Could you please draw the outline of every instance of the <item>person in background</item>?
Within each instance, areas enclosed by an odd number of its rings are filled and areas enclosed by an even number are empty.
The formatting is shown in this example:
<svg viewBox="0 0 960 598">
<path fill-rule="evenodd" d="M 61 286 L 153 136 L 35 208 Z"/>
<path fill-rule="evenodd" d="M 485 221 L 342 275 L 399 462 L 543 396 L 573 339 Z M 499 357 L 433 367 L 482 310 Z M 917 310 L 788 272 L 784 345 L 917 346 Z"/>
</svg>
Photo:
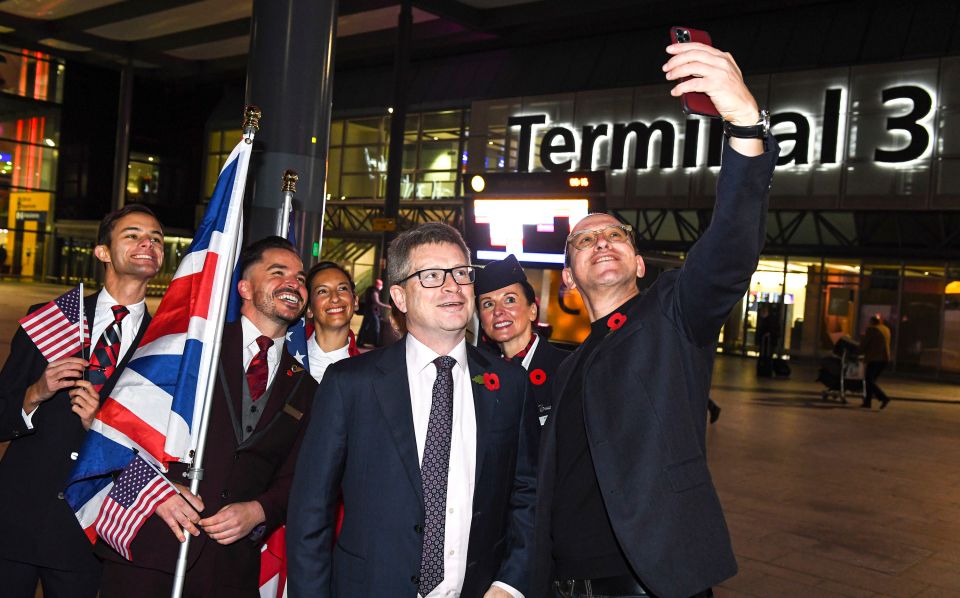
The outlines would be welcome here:
<svg viewBox="0 0 960 598">
<path fill-rule="evenodd" d="M 491 262 L 477 272 L 474 288 L 477 299 L 477 311 L 484 334 L 499 347 L 500 354 L 506 360 L 521 366 L 529 372 L 529 378 L 533 386 L 541 426 L 545 423 L 552 404 L 551 392 L 554 373 L 568 353 L 555 347 L 533 330 L 539 318 L 539 311 L 534 290 L 515 256 L 511 254 L 503 260 Z"/>
<path fill-rule="evenodd" d="M 877 386 L 876 381 L 888 364 L 890 356 L 890 344 L 891 334 L 889 329 L 882 321 L 879 315 L 875 315 L 870 318 L 870 322 L 861 340 L 860 349 L 864 357 L 865 365 L 865 375 L 866 393 L 862 408 L 871 408 L 872 400 L 875 395 L 880 399 L 880 409 L 884 409 L 889 402 L 889 398 L 879 386 Z"/>
<path fill-rule="evenodd" d="M 363 301 L 359 304 L 360 314 L 363 318 L 359 332 L 358 345 L 363 346 L 369 346 L 376 347 L 381 346 L 381 330 L 382 326 L 381 319 L 385 317 L 389 310 L 390 306 L 382 301 L 380 295 L 383 288 L 383 283 L 382 279 L 376 279 L 374 283 L 364 291 Z"/>
<path fill-rule="evenodd" d="M 356 341 L 350 328 L 352 318 L 357 309 L 357 300 L 354 283 L 349 273 L 335 262 L 324 261 L 316 264 L 308 272 L 306 282 L 308 291 L 307 324 L 309 368 L 311 374 L 319 384 L 328 365 L 359 353 Z"/>
</svg>

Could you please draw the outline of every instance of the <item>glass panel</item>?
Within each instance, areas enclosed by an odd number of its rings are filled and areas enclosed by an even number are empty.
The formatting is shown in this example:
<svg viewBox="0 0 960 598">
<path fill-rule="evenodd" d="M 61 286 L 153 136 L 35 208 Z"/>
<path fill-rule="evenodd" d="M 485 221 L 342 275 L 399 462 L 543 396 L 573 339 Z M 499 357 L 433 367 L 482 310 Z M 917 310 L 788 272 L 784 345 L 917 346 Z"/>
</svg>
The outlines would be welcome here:
<svg viewBox="0 0 960 598">
<path fill-rule="evenodd" d="M 345 144 L 349 145 L 372 144 L 379 144 L 386 136 L 382 134 L 384 130 L 384 119 L 380 118 L 374 118 L 370 119 L 360 119 L 347 121 Z"/>
<path fill-rule="evenodd" d="M 458 166 L 457 154 L 459 147 L 459 141 L 454 141 L 450 142 L 425 142 L 421 144 L 420 151 L 420 159 L 419 170 L 455 170 Z"/>
<path fill-rule="evenodd" d="M 838 340 L 844 336 L 855 337 L 855 331 L 856 307 L 858 297 L 860 274 L 860 266 L 858 262 L 838 260 L 831 260 L 825 264 L 825 268 L 819 276 L 821 294 L 820 303 L 821 324 L 818 345 L 819 351 L 830 351 Z"/>
<path fill-rule="evenodd" d="M 416 197 L 426 199 L 436 199 L 454 197 L 455 193 L 456 172 L 431 172 L 418 175 L 416 187 Z"/>
<path fill-rule="evenodd" d="M 157 203 L 159 196 L 158 190 L 160 178 L 159 158 L 145 154 L 131 153 L 128 165 L 128 172 L 126 188 L 126 197 L 128 202 Z"/>
<path fill-rule="evenodd" d="M 338 148 L 330 148 L 328 156 L 327 191 L 331 196 L 335 197 L 340 194 L 333 189 L 339 190 L 340 185 L 339 181 L 341 174 L 341 168 L 342 150 Z"/>
<path fill-rule="evenodd" d="M 817 285 L 810 285 L 811 274 L 819 270 L 819 261 L 801 260 L 790 259 L 787 266 L 785 302 L 785 331 L 784 342 L 786 350 L 792 355 L 802 354 L 809 355 L 816 354 L 812 343 L 816 338 L 815 330 L 816 320 L 816 299 Z"/>
<path fill-rule="evenodd" d="M 338 146 L 343 144 L 344 121 L 340 120 L 331 121 L 330 136 L 330 146 Z"/>
<path fill-rule="evenodd" d="M 209 134 L 208 140 L 207 151 L 210 153 L 214 153 L 222 151 L 222 147 L 221 147 L 223 135 L 223 131 L 214 131 Z"/>
<path fill-rule="evenodd" d="M 207 157 L 206 163 L 204 191 L 205 197 L 210 198 L 213 194 L 223 161 L 223 155 L 215 154 Z"/>
<path fill-rule="evenodd" d="M 56 182 L 56 164 L 57 150 L 47 146 L 20 144 L 5 140 L 0 140 L 0 184 L 18 188 L 54 190 Z"/>
<path fill-rule="evenodd" d="M 382 152 L 383 146 L 375 145 L 373 146 L 349 147 L 343 148 L 343 156 L 342 171 L 346 173 L 362 173 L 386 171 L 386 158 Z"/>
<path fill-rule="evenodd" d="M 941 309 L 945 287 L 944 272 L 942 267 L 911 265 L 904 268 L 902 298 L 902 307 L 898 330 L 891 331 L 896 341 L 896 367 L 898 371 L 920 371 L 935 372 L 938 366 L 940 349 L 940 339 Z"/>
<path fill-rule="evenodd" d="M 54 60 L 48 55 L 34 51 L 22 50 L 18 52 L 6 51 L 0 51 L 0 90 L 6 93 L 23 97 L 60 103 L 62 94 L 62 81 L 64 70 L 64 66 L 62 62 Z"/>
<path fill-rule="evenodd" d="M 954 264 L 947 272 L 945 283 L 942 357 L 941 370 L 960 374 L 960 264 Z"/>
<path fill-rule="evenodd" d="M 405 170 L 412 170 L 416 169 L 417 161 L 417 144 L 405 144 L 403 147 L 403 161 L 402 168 Z"/>
<path fill-rule="evenodd" d="M 385 177 L 381 175 L 344 175 L 341 179 L 341 184 L 340 195 L 346 198 L 377 198 L 382 196 L 382 188 L 385 181 Z"/>
</svg>

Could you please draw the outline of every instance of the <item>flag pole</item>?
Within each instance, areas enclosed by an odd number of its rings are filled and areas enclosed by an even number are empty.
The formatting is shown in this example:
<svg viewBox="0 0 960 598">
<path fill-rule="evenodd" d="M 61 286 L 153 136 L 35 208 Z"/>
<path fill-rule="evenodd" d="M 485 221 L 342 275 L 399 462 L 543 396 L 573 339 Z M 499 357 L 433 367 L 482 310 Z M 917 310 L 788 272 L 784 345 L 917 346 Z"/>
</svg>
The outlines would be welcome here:
<svg viewBox="0 0 960 598">
<path fill-rule="evenodd" d="M 279 214 L 277 226 L 276 235 L 283 238 L 288 238 L 289 223 L 293 207 L 293 196 L 296 192 L 296 184 L 298 180 L 298 173 L 292 170 L 285 170 L 282 176 L 282 185 L 281 189 L 283 196 L 283 204 Z"/>
<path fill-rule="evenodd" d="M 80 343 L 81 353 L 81 359 L 87 359 L 87 351 L 84 343 L 85 339 L 84 330 L 85 323 L 84 302 L 83 283 L 82 280 L 79 284 L 79 318 L 78 323 Z M 83 379 L 87 379 L 86 374 L 86 370 L 85 368 Z"/>
<path fill-rule="evenodd" d="M 206 380 L 207 384 L 203 394 L 204 406 L 197 430 L 198 444 L 192 456 L 192 463 L 185 476 L 191 480 L 190 490 L 195 496 L 198 491 L 199 483 L 203 476 L 203 459 L 212 404 L 213 391 L 216 380 L 216 372 L 220 357 L 221 341 L 229 293 L 223 291 L 218 299 L 218 316 L 215 326 L 215 334 L 214 338 L 218 339 L 211 349 L 211 358 Z M 186 571 L 189 546 L 192 536 L 187 533 L 184 541 L 180 546 L 175 572 L 171 598 L 180 598 L 182 595 Z M 258 107 L 251 105 L 245 107 L 243 126 L 243 139 L 245 143 L 252 144 L 257 131 L 262 113 Z M 231 244 L 226 258 L 228 264 L 236 263 L 239 236 L 238 240 Z M 231 285 L 232 277 L 229 272 L 224 281 L 225 285 Z M 237 226 L 238 235 L 242 226 Z M 244 170 L 244 186 L 246 173 Z"/>
<path fill-rule="evenodd" d="M 322 249 L 324 237 L 325 209 L 327 201 L 328 195 L 326 192 L 324 192 L 322 201 L 320 225 L 317 257 L 319 261 L 322 256 Z"/>
</svg>

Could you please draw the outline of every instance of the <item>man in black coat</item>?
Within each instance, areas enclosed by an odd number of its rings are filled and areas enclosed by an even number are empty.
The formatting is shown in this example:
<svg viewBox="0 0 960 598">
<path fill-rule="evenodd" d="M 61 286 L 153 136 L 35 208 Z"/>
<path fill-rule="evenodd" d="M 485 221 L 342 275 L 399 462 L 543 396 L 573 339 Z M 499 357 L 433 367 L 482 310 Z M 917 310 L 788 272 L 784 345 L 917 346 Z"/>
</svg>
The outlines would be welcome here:
<svg viewBox="0 0 960 598">
<path fill-rule="evenodd" d="M 237 286 L 242 300 L 240 321 L 225 325 L 204 457 L 204 476 L 198 489 L 202 499 L 181 487 L 184 497 L 175 496 L 162 503 L 138 532 L 129 549 L 133 560 L 127 561 L 104 542 L 97 542 L 96 553 L 105 559 L 101 598 L 125 597 L 164 598 L 170 595 L 183 528 L 195 536 L 189 546 L 184 596 L 259 597 L 260 544 L 285 521 L 288 497 L 297 454 L 317 384 L 284 348 L 285 331 L 303 312 L 307 297 L 302 261 L 291 244 L 281 237 L 268 237 L 246 247 L 238 259 L 242 276 Z M 174 464 L 167 475 L 170 480 L 183 481 L 184 464 Z M 263 375 L 258 386 L 256 372 L 258 364 Z"/>
<path fill-rule="evenodd" d="M 539 472 L 532 596 L 708 596 L 711 586 L 737 573 L 726 522 L 705 461 L 705 414 L 717 336 L 730 310 L 746 291 L 764 243 L 768 189 L 779 148 L 763 126 L 748 127 L 761 121 L 760 112 L 730 55 L 697 43 L 671 45 L 672 58 L 663 66 L 669 80 L 695 76 L 672 89 L 672 95 L 690 91 L 707 92 L 727 123 L 730 134 L 754 137 L 730 137 L 724 149 L 712 223 L 688 255 L 681 269 L 662 274 L 644 294 L 638 294 L 637 278 L 644 275 L 644 261 L 636 252 L 631 228 L 606 214 L 594 214 L 578 222 L 568 239 L 563 282 L 581 293 L 593 326 L 590 336 L 562 365 L 556 377 L 554 410 L 544 427 Z"/>
<path fill-rule="evenodd" d="M 94 255 L 104 266 L 104 288 L 84 300 L 84 314 L 91 332 L 91 347 L 95 347 L 107 326 L 115 321 L 114 306 L 126 306 L 127 312 L 120 321 L 120 348 L 117 366 L 98 393 L 83 374 L 90 363 L 78 353 L 49 364 L 21 327 L 11 342 L 10 354 L 0 374 L 0 440 L 13 440 L 0 464 L 0 575 L 4 596 L 33 598 L 39 578 L 46 596 L 96 597 L 102 567 L 91 551 L 91 545 L 61 494 L 86 434 L 102 400 L 106 399 L 144 332 L 150 319 L 144 300 L 148 282 L 157 274 L 163 262 L 163 236 L 160 223 L 148 208 L 133 204 L 107 215 L 100 224 Z"/>
</svg>

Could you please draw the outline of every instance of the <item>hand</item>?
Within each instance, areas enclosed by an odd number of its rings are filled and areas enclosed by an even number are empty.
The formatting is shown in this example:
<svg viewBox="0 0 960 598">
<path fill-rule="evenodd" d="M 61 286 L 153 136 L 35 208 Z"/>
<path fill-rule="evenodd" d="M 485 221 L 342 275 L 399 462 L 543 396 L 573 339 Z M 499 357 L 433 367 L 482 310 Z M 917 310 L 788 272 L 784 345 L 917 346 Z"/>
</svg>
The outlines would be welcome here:
<svg viewBox="0 0 960 598">
<path fill-rule="evenodd" d="M 213 516 L 200 520 L 200 525 L 211 538 L 223 545 L 227 545 L 247 536 L 255 527 L 266 520 L 264 511 L 258 500 L 228 504 Z"/>
<path fill-rule="evenodd" d="M 203 503 L 199 495 L 194 495 L 185 487 L 175 484 L 182 494 L 171 497 L 159 505 L 156 510 L 156 514 L 167 524 L 181 543 L 186 540 L 182 530 L 184 529 L 194 536 L 199 536 L 199 529 L 195 526 L 201 519 L 198 511 L 202 511 L 204 507 Z"/>
<path fill-rule="evenodd" d="M 84 380 L 76 380 L 74 388 L 68 391 L 68 395 L 71 400 L 71 410 L 78 415 L 85 430 L 89 430 L 96 415 L 99 409 L 99 394 L 95 389 L 91 382 Z"/>
<path fill-rule="evenodd" d="M 739 126 L 753 126 L 759 121 L 759 109 L 756 101 L 744 83 L 741 71 L 730 54 L 700 43 L 677 43 L 667 47 L 666 52 L 673 55 L 662 67 L 668 80 L 677 80 L 687 77 L 693 77 L 677 84 L 671 91 L 671 95 L 678 97 L 684 93 L 701 92 L 708 95 L 724 120 Z"/>
<path fill-rule="evenodd" d="M 49 363 L 40 378 L 27 388 L 23 402 L 23 410 L 28 414 L 35 410 L 39 404 L 51 398 L 60 390 L 74 386 L 77 380 L 82 379 L 85 369 L 90 365 L 88 361 L 78 357 L 69 357 Z"/>
<path fill-rule="evenodd" d="M 484 598 L 514 598 L 511 594 L 505 590 L 497 586 L 491 586 L 484 595 Z"/>
</svg>

